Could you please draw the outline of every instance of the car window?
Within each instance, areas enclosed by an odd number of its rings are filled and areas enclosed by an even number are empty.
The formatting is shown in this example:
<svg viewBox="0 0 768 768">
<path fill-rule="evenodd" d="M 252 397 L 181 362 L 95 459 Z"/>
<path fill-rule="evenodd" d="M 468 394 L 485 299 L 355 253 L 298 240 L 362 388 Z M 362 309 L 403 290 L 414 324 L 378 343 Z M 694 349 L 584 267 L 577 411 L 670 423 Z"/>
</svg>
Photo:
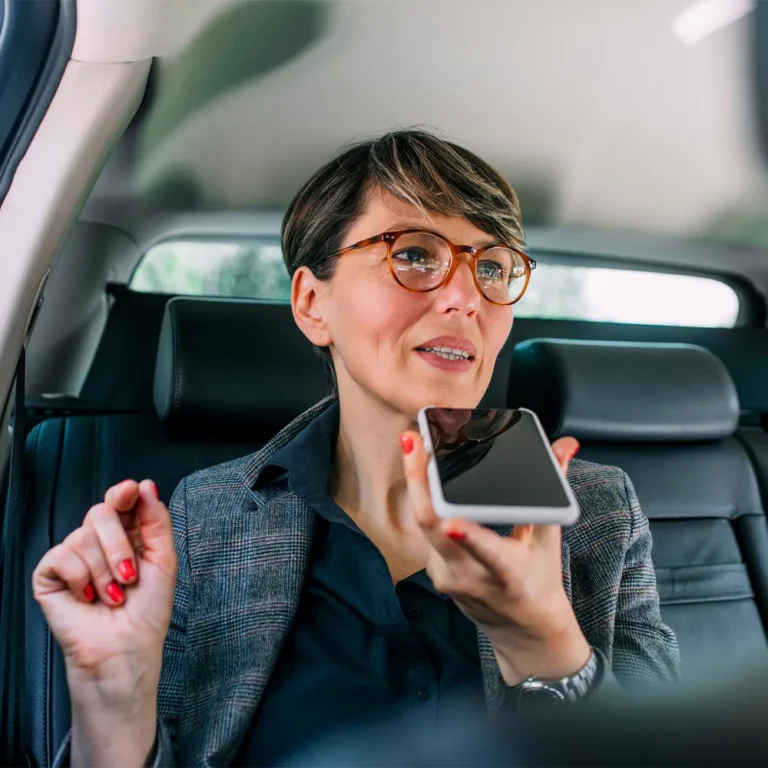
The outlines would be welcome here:
<svg viewBox="0 0 768 768">
<path fill-rule="evenodd" d="M 539 263 L 524 297 L 516 307 L 515 316 L 643 324 L 710 327 L 734 327 L 739 313 L 739 297 L 731 286 L 714 278 L 637 270 L 545 263 Z M 135 271 L 131 284 L 132 290 L 159 293 L 249 298 L 288 301 L 290 296 L 290 280 L 283 262 L 279 240 L 265 240 L 244 242 L 166 241 L 150 249 Z"/>
<path fill-rule="evenodd" d="M 243 242 L 181 241 L 167 241 L 150 248 L 137 268 L 129 285 L 134 291 L 209 296 L 254 298 L 265 300 L 290 300 L 290 279 L 283 261 L 279 239 Z"/>
<path fill-rule="evenodd" d="M 637 270 L 538 263 L 526 293 L 516 309 L 516 316 L 641 324 L 707 327 L 734 327 L 739 316 L 739 296 L 731 286 L 715 278 Z"/>
</svg>

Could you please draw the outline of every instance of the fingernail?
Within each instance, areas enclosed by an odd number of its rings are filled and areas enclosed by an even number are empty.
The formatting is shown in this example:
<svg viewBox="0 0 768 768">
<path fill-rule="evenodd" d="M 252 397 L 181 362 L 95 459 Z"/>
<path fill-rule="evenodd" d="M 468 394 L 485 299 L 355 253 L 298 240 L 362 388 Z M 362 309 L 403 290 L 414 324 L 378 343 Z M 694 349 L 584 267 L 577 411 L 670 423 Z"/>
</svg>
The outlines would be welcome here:
<svg viewBox="0 0 768 768">
<path fill-rule="evenodd" d="M 158 499 L 159 501 L 159 492 L 157 486 L 153 481 L 152 484 L 152 489 L 154 494 L 157 500 Z"/>
<path fill-rule="evenodd" d="M 89 583 L 84 587 L 83 591 L 85 599 L 89 602 L 92 602 L 95 598 L 95 592 L 93 586 Z"/>
<path fill-rule="evenodd" d="M 466 534 L 463 532 L 454 530 L 450 530 L 446 535 L 451 539 L 458 542 L 464 541 L 466 538 Z"/>
<path fill-rule="evenodd" d="M 402 451 L 406 456 L 412 452 L 414 446 L 413 439 L 410 435 L 406 434 L 402 434 L 400 437 Z"/>
<path fill-rule="evenodd" d="M 581 446 L 579 445 L 581 444 L 577 444 L 575 448 L 573 450 L 569 458 L 569 461 L 573 459 L 579 451 Z"/>
<path fill-rule="evenodd" d="M 113 602 L 118 603 L 124 599 L 124 595 L 123 591 L 120 587 L 116 582 L 112 582 L 106 587 L 106 591 L 110 598 Z"/>
<path fill-rule="evenodd" d="M 119 564 L 118 569 L 121 576 L 125 581 L 129 581 L 133 580 L 136 576 L 136 571 L 134 565 L 130 559 L 126 559 Z"/>
</svg>

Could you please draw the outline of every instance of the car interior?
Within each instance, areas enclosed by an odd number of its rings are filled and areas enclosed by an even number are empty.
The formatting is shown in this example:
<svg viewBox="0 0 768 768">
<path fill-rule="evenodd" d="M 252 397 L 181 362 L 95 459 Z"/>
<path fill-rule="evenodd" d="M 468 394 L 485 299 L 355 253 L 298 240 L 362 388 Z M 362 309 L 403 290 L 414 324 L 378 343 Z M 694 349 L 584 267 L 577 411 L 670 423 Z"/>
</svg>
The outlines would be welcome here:
<svg viewBox="0 0 768 768">
<path fill-rule="evenodd" d="M 31 573 L 44 553 L 67 536 L 110 486 L 126 478 L 153 478 L 165 502 L 186 474 L 251 452 L 330 391 L 323 365 L 293 321 L 280 249 L 281 214 L 301 182 L 343 144 L 399 126 L 429 126 L 465 144 L 496 165 L 520 194 L 529 251 L 539 265 L 495 369 L 485 404 L 534 409 L 551 438 L 571 434 L 582 443 L 581 459 L 618 466 L 630 475 L 654 536 L 653 558 L 664 619 L 678 634 L 684 675 L 725 674 L 730 667 L 768 668 L 768 215 L 768 173 L 762 141 L 763 67 L 757 44 L 767 16 L 757 3 L 680 0 L 581 0 L 565 12 L 561 2 L 324 0 L 40 1 L 48 24 L 13 124 L 0 148 L 0 403 L 5 402 L 0 441 L 0 473 L 5 474 L 0 640 L 4 662 L 0 721 L 18 724 L 5 743 L 31 765 L 50 765 L 71 723 L 63 658 L 30 591 Z M 32 39 L 42 22 L 17 10 L 0 17 Z M 23 382 L 23 399 L 14 399 L 14 382 Z"/>
</svg>

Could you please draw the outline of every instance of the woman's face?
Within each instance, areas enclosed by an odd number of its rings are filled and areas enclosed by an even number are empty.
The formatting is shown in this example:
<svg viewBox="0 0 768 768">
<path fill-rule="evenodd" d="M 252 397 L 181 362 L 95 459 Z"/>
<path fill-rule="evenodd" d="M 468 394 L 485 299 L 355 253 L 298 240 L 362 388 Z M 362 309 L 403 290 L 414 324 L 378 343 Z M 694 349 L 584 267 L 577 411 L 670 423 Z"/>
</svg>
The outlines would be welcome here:
<svg viewBox="0 0 768 768">
<path fill-rule="evenodd" d="M 459 266 L 448 283 L 429 293 L 414 293 L 398 285 L 389 271 L 386 245 L 382 243 L 341 255 L 331 281 L 317 281 L 305 267 L 294 276 L 293 297 L 294 313 L 300 326 L 313 343 L 330 346 L 338 380 L 340 396 L 355 388 L 412 419 L 424 405 L 466 408 L 476 408 L 489 384 L 495 362 L 512 326 L 512 307 L 493 305 L 480 294 L 473 279 L 468 254 L 461 254 Z M 494 239 L 464 219 L 421 215 L 418 210 L 383 191 L 371 191 L 364 214 L 352 225 L 340 245 L 344 247 L 389 230 L 420 228 L 435 231 L 457 245 L 483 246 Z M 446 360 L 434 351 L 435 347 L 469 350 L 468 360 Z"/>
</svg>

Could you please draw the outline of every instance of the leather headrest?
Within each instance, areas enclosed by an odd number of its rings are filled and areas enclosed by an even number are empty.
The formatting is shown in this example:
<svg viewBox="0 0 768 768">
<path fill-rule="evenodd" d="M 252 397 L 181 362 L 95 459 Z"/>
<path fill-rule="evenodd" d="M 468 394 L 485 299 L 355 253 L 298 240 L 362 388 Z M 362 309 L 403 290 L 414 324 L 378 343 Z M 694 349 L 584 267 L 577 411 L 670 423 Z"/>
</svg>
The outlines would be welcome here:
<svg viewBox="0 0 768 768">
<path fill-rule="evenodd" d="M 725 366 L 709 351 L 693 345 L 673 344 L 591 342 L 551 339 L 533 339 L 515 346 L 510 378 L 509 405 L 527 407 L 536 412 L 549 436 L 570 435 L 582 440 L 604 442 L 686 442 L 719 439 L 732 435 L 738 426 L 739 404 L 735 387 Z"/>
<path fill-rule="evenodd" d="M 295 323 L 289 305 L 259 303 L 247 300 L 179 298 L 168 301 L 161 329 L 155 373 L 154 398 L 157 415 L 168 427 L 194 432 L 211 432 L 224 435 L 272 433 L 328 394 L 329 389 L 323 364 Z"/>
</svg>

